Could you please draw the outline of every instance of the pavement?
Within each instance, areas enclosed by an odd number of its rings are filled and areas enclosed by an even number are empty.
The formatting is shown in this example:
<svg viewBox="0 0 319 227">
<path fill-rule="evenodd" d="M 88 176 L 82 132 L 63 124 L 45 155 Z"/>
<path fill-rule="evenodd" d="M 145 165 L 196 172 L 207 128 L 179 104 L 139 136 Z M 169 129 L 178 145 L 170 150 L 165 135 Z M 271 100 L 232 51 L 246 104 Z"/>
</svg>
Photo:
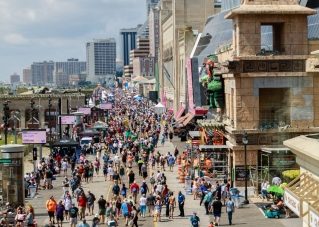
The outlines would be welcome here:
<svg viewBox="0 0 319 227">
<path fill-rule="evenodd" d="M 170 220 L 164 216 L 165 209 L 163 206 L 162 215 L 162 222 L 153 222 L 153 218 L 149 217 L 143 218 L 139 217 L 138 226 L 151 227 L 165 227 L 190 226 L 189 219 L 194 210 L 200 218 L 200 226 L 204 227 L 209 225 L 209 222 L 213 219 L 212 215 L 206 215 L 204 207 L 199 207 L 199 200 L 193 200 L 193 195 L 186 195 L 184 184 L 178 183 L 177 176 L 177 172 L 178 166 L 176 165 L 173 170 L 173 172 L 168 171 L 168 168 L 165 172 L 167 179 L 168 188 L 177 196 L 178 191 L 182 191 L 186 198 L 185 205 L 185 217 L 178 217 L 179 212 L 178 207 L 175 208 L 174 219 Z M 261 206 L 261 202 L 257 199 L 252 199 L 250 204 L 242 208 L 236 209 L 233 215 L 233 225 L 257 227 L 267 227 L 271 226 L 282 227 L 286 226 L 293 227 L 298 227 L 302 226 L 301 219 L 297 218 L 281 219 L 266 219 L 258 206 Z M 40 190 L 38 194 L 35 198 L 26 200 L 26 203 L 30 203 L 35 209 L 36 218 L 38 222 L 38 226 L 44 226 L 48 221 L 47 213 L 45 207 L 46 200 L 52 195 L 58 200 L 62 195 L 62 176 L 57 176 L 57 178 L 54 182 L 54 188 L 51 190 Z M 110 198 L 111 186 L 113 185 L 110 181 L 105 181 L 101 171 L 100 176 L 94 176 L 94 183 L 82 183 L 85 191 L 90 190 L 97 198 L 103 194 L 106 198 Z M 177 145 L 181 153 L 185 146 L 185 142 L 179 142 L 177 137 L 175 137 L 172 142 L 165 142 L 164 146 L 160 145 L 155 150 L 165 154 L 170 151 L 172 153 Z M 31 156 L 26 156 L 25 163 L 25 172 L 29 172 L 33 170 L 33 164 L 28 160 L 31 160 Z M 228 226 L 227 215 L 223 206 L 220 226 Z M 133 167 L 138 183 L 141 183 L 141 179 L 138 175 L 137 166 Z M 44 148 L 43 153 L 44 157 L 49 154 L 49 150 Z M 91 224 L 92 216 L 87 216 L 88 223 Z M 123 220 L 121 217 L 119 226 L 124 226 Z M 89 160 L 93 160 L 94 156 L 89 156 Z M 127 178 L 123 181 L 127 184 Z M 95 212 L 97 212 L 97 208 L 95 208 Z"/>
</svg>

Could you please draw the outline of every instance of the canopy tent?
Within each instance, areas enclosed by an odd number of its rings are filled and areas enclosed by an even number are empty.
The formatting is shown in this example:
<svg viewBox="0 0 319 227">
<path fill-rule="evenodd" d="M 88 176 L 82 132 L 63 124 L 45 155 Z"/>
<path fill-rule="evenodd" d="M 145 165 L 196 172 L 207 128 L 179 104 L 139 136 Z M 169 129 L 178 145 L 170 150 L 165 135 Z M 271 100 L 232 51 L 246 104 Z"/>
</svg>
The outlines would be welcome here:
<svg viewBox="0 0 319 227">
<path fill-rule="evenodd" d="M 165 113 L 166 109 L 164 105 L 160 103 L 158 103 L 154 108 L 155 113 L 160 114 Z"/>
<path fill-rule="evenodd" d="M 156 84 L 156 79 L 154 78 L 152 79 L 151 79 L 147 82 L 150 84 Z"/>
<path fill-rule="evenodd" d="M 96 121 L 98 122 L 95 122 L 93 128 L 96 129 L 104 129 L 108 128 L 108 125 L 104 122 L 100 121 Z"/>
<path fill-rule="evenodd" d="M 139 83 L 147 83 L 149 80 L 147 78 L 140 76 L 138 76 L 134 78 L 133 77 L 132 82 Z"/>
</svg>

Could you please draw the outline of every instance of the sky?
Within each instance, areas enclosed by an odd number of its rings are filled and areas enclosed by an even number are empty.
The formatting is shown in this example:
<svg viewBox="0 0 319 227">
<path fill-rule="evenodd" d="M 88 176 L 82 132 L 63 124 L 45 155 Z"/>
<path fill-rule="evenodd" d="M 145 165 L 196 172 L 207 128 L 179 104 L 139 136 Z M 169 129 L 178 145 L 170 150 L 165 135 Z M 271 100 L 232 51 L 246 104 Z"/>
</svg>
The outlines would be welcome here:
<svg viewBox="0 0 319 227">
<path fill-rule="evenodd" d="M 85 47 L 85 43 L 95 38 L 109 38 L 113 37 L 119 40 L 119 30 L 122 28 L 130 28 L 145 22 L 146 18 L 146 0 L 0 0 L 0 81 L 9 81 L 10 75 L 17 73 L 22 77 L 22 70 L 30 65 L 34 62 L 47 60 L 60 61 L 65 61 L 69 58 L 77 58 L 82 61 L 86 61 Z M 116 46 L 120 47 L 118 41 Z"/>
</svg>

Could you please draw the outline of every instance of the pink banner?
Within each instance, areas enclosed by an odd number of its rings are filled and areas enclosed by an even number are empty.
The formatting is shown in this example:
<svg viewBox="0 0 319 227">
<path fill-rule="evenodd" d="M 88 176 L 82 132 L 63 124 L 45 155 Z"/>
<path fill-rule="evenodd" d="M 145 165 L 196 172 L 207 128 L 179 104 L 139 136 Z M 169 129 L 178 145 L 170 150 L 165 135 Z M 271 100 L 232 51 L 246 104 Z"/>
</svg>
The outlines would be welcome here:
<svg viewBox="0 0 319 227">
<path fill-rule="evenodd" d="M 187 66 L 187 71 L 188 91 L 188 99 L 189 103 L 188 104 L 188 108 L 189 112 L 195 114 L 194 103 L 193 86 L 192 73 L 192 69 L 191 58 L 187 59 L 187 63 L 186 68 Z"/>
</svg>

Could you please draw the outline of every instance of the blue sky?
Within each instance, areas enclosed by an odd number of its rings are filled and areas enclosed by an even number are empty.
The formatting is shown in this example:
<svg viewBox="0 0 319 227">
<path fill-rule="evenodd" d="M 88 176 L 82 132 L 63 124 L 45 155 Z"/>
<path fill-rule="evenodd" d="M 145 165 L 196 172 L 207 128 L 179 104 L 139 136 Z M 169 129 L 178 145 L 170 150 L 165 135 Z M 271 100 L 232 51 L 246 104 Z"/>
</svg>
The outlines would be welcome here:
<svg viewBox="0 0 319 227">
<path fill-rule="evenodd" d="M 28 67 L 35 61 L 51 60 L 58 61 L 64 61 L 68 58 L 74 57 L 85 61 L 85 43 L 95 38 L 106 38 L 113 37 L 119 39 L 119 29 L 134 27 L 140 23 L 144 23 L 146 16 L 146 0 L 0 0 L 0 81 L 8 80 L 10 75 L 15 72 L 22 76 L 22 69 Z"/>
</svg>

